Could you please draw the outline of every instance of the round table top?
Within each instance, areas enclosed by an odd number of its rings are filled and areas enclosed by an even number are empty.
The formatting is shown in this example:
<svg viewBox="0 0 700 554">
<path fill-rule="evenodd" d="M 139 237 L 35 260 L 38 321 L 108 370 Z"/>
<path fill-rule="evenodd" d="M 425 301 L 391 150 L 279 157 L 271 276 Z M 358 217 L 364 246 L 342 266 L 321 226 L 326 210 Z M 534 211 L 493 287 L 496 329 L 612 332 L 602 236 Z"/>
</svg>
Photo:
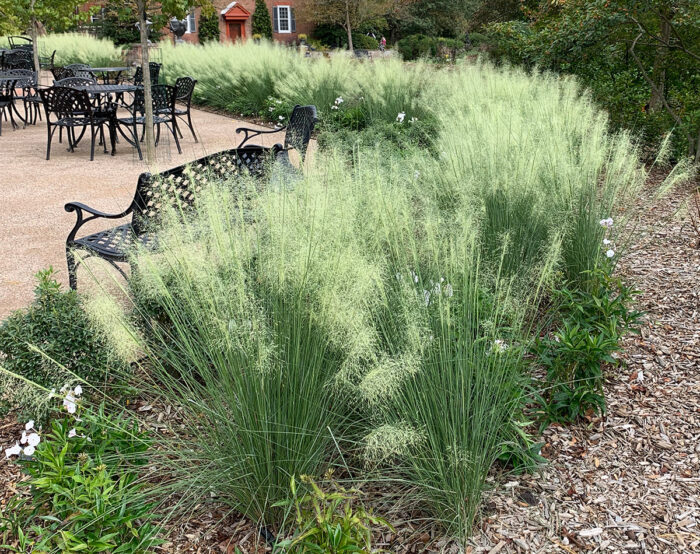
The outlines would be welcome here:
<svg viewBox="0 0 700 554">
<path fill-rule="evenodd" d="M 89 71 L 105 73 L 110 72 L 119 72 L 126 71 L 130 69 L 129 67 L 90 67 Z"/>
<path fill-rule="evenodd" d="M 133 92 L 143 87 L 130 84 L 95 84 L 93 85 L 87 85 L 71 87 L 79 90 L 83 90 L 91 94 L 105 94 L 123 92 Z"/>
</svg>

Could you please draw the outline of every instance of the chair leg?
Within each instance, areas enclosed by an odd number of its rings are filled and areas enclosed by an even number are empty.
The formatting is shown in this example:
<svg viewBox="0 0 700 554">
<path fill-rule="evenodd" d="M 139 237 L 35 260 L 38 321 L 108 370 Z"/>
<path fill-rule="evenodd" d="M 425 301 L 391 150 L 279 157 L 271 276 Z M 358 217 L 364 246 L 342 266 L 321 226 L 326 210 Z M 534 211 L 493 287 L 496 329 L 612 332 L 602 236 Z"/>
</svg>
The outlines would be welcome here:
<svg viewBox="0 0 700 554">
<path fill-rule="evenodd" d="M 189 109 L 188 107 L 187 114 L 187 122 L 196 143 L 198 140 L 194 130 L 191 118 L 191 113 Z"/>
<path fill-rule="evenodd" d="M 159 122 L 156 126 L 155 147 L 156 146 L 157 146 L 159 142 L 160 138 L 161 126 Z"/>
<path fill-rule="evenodd" d="M 52 131 L 52 127 L 51 125 L 47 123 L 48 135 L 46 160 L 50 160 L 50 155 L 52 138 L 54 133 L 55 133 L 56 127 L 54 126 Z M 62 127 L 58 129 L 62 130 Z"/>
<path fill-rule="evenodd" d="M 95 143 L 96 135 L 98 131 L 95 129 L 94 124 L 90 123 L 91 140 L 91 144 L 90 161 L 94 161 L 94 155 Z"/>
<path fill-rule="evenodd" d="M 69 279 L 69 287 L 73 290 L 77 290 L 77 268 L 74 255 L 70 247 L 67 244 L 66 249 L 66 255 L 68 271 Z"/>
<path fill-rule="evenodd" d="M 176 124 L 174 122 L 174 116 L 173 119 L 170 124 L 170 129 L 175 140 L 179 155 L 180 154 L 182 154 L 182 150 L 179 141 L 177 134 L 176 128 Z M 168 126 L 166 122 L 166 127 Z"/>
</svg>

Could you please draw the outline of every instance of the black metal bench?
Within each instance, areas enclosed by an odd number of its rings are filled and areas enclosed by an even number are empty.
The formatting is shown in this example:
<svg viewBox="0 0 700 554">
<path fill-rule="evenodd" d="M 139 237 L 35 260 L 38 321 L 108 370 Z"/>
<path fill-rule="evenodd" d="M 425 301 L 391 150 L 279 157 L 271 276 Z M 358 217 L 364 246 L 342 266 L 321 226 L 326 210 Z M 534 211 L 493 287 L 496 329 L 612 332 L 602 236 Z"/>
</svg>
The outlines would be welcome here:
<svg viewBox="0 0 700 554">
<path fill-rule="evenodd" d="M 77 269 L 80 262 L 76 263 L 75 249 L 85 250 L 88 256 L 97 256 L 107 261 L 126 277 L 125 272 L 116 264 L 127 262 L 130 248 L 140 245 L 153 248 L 156 244 L 155 228 L 164 211 L 172 206 L 189 208 L 193 206 L 198 192 L 210 181 L 224 179 L 236 174 L 247 173 L 259 178 L 265 175 L 269 159 L 275 157 L 279 151 L 279 146 L 271 148 L 251 147 L 232 149 L 207 156 L 158 174 L 142 173 L 139 177 L 134 198 L 126 210 L 117 214 L 107 214 L 80 203 L 69 203 L 65 205 L 66 212 L 76 212 L 77 220 L 66 241 L 66 254 L 69 276 L 70 288 L 77 289 Z M 77 233 L 85 223 L 98 219 L 120 219 L 131 216 L 130 222 L 102 231 L 77 238 Z"/>
</svg>

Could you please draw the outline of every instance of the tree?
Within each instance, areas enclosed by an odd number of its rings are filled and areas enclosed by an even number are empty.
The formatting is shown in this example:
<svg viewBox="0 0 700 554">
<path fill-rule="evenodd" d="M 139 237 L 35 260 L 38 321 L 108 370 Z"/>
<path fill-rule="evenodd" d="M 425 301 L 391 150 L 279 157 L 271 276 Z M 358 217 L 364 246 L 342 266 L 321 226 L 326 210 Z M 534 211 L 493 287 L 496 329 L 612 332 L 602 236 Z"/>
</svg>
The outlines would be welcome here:
<svg viewBox="0 0 700 554">
<path fill-rule="evenodd" d="M 88 11 L 81 14 L 76 9 L 83 4 L 84 0 L 0 0 L 0 13 L 11 22 L 11 28 L 18 30 L 28 30 L 33 41 L 33 55 L 34 65 L 37 71 L 39 70 L 38 37 L 44 27 L 49 30 L 56 28 L 65 29 L 76 23 L 80 18 L 85 18 L 89 15 Z"/>
<path fill-rule="evenodd" d="M 108 0 L 103 7 L 103 15 L 101 21 L 95 25 L 97 33 L 100 38 L 108 38 L 118 45 L 131 44 L 136 43 L 140 41 L 140 30 L 135 26 L 134 16 L 137 12 L 137 9 L 135 0 Z M 160 27 L 152 25 L 149 30 L 149 40 L 156 41 L 160 36 Z M 149 19 L 154 20 L 158 20 L 157 14 L 151 12 Z"/>
<path fill-rule="evenodd" d="M 384 16 L 387 12 L 392 0 L 304 0 L 301 7 L 305 14 L 307 19 L 316 23 L 340 25 L 347 32 L 349 50 L 354 50 L 352 38 L 352 30 L 371 20 Z"/>
<path fill-rule="evenodd" d="M 270 14 L 264 0 L 256 0 L 255 9 L 252 18 L 252 30 L 254 34 L 258 34 L 265 38 L 272 39 L 272 26 Z"/>
<path fill-rule="evenodd" d="M 158 3 L 153 0 L 135 0 L 136 4 L 140 36 L 141 56 L 141 63 L 143 78 L 145 113 L 145 143 L 146 163 L 150 166 L 155 163 L 155 139 L 154 134 L 152 94 L 149 64 L 149 57 L 148 22 L 161 28 L 170 18 L 175 17 L 181 19 L 185 17 L 188 8 L 193 5 L 192 0 L 164 0 Z M 153 18 L 153 22 L 149 21 L 149 10 L 157 11 L 157 16 Z"/>
</svg>

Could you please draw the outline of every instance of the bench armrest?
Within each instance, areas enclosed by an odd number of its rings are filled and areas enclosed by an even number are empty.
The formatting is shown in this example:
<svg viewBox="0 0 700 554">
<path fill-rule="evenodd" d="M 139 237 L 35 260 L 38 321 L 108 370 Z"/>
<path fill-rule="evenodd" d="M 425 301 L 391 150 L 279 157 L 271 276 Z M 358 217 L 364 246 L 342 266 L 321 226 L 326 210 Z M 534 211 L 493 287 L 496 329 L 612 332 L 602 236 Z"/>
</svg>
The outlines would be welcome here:
<svg viewBox="0 0 700 554">
<path fill-rule="evenodd" d="M 78 202 L 66 203 L 64 207 L 66 212 L 76 212 L 77 219 L 75 225 L 69 234 L 66 241 L 68 245 L 73 242 L 78 231 L 84 224 L 92 220 L 100 218 L 111 219 L 120 219 L 132 213 L 133 209 L 133 204 L 128 207 L 124 212 L 117 214 L 111 214 L 105 213 Z M 85 217 L 85 213 L 90 214 L 88 217 Z"/>
<path fill-rule="evenodd" d="M 237 134 L 242 132 L 246 135 L 244 139 L 237 147 L 240 148 L 250 139 L 263 134 L 272 134 L 280 132 L 286 129 L 286 125 L 278 129 L 268 130 L 260 130 L 248 128 L 241 127 L 236 129 Z"/>
</svg>

